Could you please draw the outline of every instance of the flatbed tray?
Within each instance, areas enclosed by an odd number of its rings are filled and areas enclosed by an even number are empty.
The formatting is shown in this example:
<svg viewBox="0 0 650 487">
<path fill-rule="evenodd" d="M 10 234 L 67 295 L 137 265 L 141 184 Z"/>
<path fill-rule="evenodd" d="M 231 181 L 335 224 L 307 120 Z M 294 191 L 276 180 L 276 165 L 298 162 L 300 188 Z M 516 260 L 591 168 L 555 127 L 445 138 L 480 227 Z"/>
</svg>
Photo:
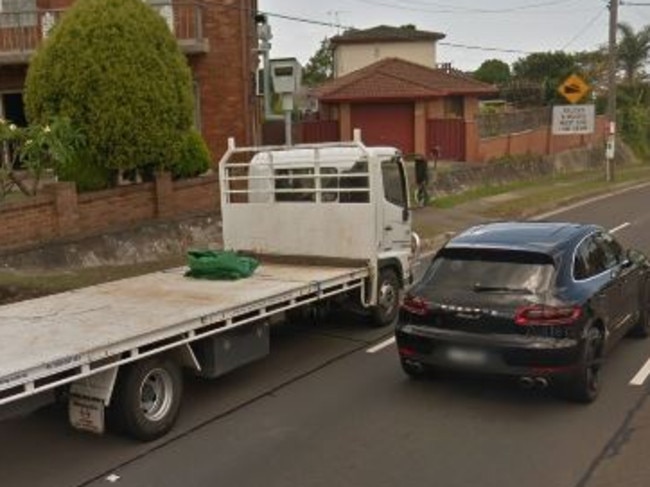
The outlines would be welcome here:
<svg viewBox="0 0 650 487">
<path fill-rule="evenodd" d="M 313 301 L 362 286 L 369 272 L 367 267 L 306 266 L 264 262 L 250 278 L 237 281 L 211 281 L 184 277 L 186 268 L 177 268 L 16 303 L 0 306 L 0 404 L 66 383 L 147 354 L 182 344 Z"/>
</svg>

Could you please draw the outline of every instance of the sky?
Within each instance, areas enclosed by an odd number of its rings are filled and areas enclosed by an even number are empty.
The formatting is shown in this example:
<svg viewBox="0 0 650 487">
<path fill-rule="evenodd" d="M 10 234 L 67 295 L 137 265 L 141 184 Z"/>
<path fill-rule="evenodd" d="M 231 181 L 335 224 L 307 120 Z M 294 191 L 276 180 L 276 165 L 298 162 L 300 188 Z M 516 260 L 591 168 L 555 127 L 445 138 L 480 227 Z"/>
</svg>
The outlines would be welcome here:
<svg viewBox="0 0 650 487">
<path fill-rule="evenodd" d="M 303 65 L 318 48 L 323 38 L 335 35 L 343 29 L 351 27 L 363 29 L 383 24 L 397 26 L 413 23 L 418 29 L 446 34 L 446 38 L 439 42 L 437 62 L 443 63 L 451 62 L 454 68 L 470 71 L 477 69 L 486 59 L 499 59 L 509 64 L 531 53 L 562 50 L 569 52 L 592 50 L 607 44 L 609 19 L 608 1 L 601 0 L 334 0 L 258 0 L 258 9 L 268 14 L 273 34 L 271 57 L 296 57 Z M 619 22 L 629 23 L 636 30 L 650 24 L 650 1 L 630 0 L 619 7 Z M 643 7 L 632 3 L 647 3 Z"/>
</svg>

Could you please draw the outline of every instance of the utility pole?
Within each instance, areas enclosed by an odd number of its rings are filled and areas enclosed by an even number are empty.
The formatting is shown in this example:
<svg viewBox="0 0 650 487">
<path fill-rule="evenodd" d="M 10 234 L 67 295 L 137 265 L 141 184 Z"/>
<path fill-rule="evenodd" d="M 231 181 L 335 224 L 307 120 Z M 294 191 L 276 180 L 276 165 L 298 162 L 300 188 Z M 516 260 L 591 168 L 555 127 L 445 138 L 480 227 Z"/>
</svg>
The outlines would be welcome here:
<svg viewBox="0 0 650 487">
<path fill-rule="evenodd" d="M 608 102 L 607 107 L 608 131 L 606 155 L 606 178 L 608 182 L 614 181 L 615 177 L 614 163 L 616 136 L 616 112 L 617 90 L 617 81 L 616 77 L 617 69 L 617 42 L 618 14 L 619 0 L 610 0 L 609 7 L 610 12 L 609 33 L 608 72 Z"/>
</svg>

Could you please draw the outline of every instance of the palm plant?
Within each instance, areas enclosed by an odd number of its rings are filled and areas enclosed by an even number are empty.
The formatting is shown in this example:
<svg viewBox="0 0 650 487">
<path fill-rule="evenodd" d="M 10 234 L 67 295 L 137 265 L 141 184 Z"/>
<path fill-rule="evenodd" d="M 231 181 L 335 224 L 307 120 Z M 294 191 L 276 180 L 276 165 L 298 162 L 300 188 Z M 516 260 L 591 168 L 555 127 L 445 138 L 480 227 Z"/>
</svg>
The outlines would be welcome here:
<svg viewBox="0 0 650 487">
<path fill-rule="evenodd" d="M 620 23 L 618 27 L 621 37 L 618 43 L 617 52 L 619 68 L 623 70 L 626 84 L 633 84 L 641 79 L 645 74 L 643 68 L 650 54 L 650 26 L 646 26 L 637 32 L 627 23 Z"/>
</svg>

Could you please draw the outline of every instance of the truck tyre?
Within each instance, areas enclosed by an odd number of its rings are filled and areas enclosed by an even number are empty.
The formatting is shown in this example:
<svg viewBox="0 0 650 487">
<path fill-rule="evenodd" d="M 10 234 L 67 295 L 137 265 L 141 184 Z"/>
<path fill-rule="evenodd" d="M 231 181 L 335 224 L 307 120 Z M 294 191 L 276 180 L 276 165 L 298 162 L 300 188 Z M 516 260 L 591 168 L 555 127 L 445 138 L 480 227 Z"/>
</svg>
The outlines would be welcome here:
<svg viewBox="0 0 650 487">
<path fill-rule="evenodd" d="M 179 366 L 169 359 L 154 357 L 133 363 L 120 372 L 109 413 L 113 426 L 130 437 L 142 441 L 150 441 L 164 436 L 173 427 L 179 411 L 182 392 L 182 374 Z"/>
<path fill-rule="evenodd" d="M 377 305 L 373 307 L 372 313 L 373 315 L 373 325 L 376 327 L 382 327 L 390 325 L 396 321 L 399 311 L 400 283 L 396 273 L 391 267 L 380 270 L 379 274 L 377 294 Z"/>
</svg>

